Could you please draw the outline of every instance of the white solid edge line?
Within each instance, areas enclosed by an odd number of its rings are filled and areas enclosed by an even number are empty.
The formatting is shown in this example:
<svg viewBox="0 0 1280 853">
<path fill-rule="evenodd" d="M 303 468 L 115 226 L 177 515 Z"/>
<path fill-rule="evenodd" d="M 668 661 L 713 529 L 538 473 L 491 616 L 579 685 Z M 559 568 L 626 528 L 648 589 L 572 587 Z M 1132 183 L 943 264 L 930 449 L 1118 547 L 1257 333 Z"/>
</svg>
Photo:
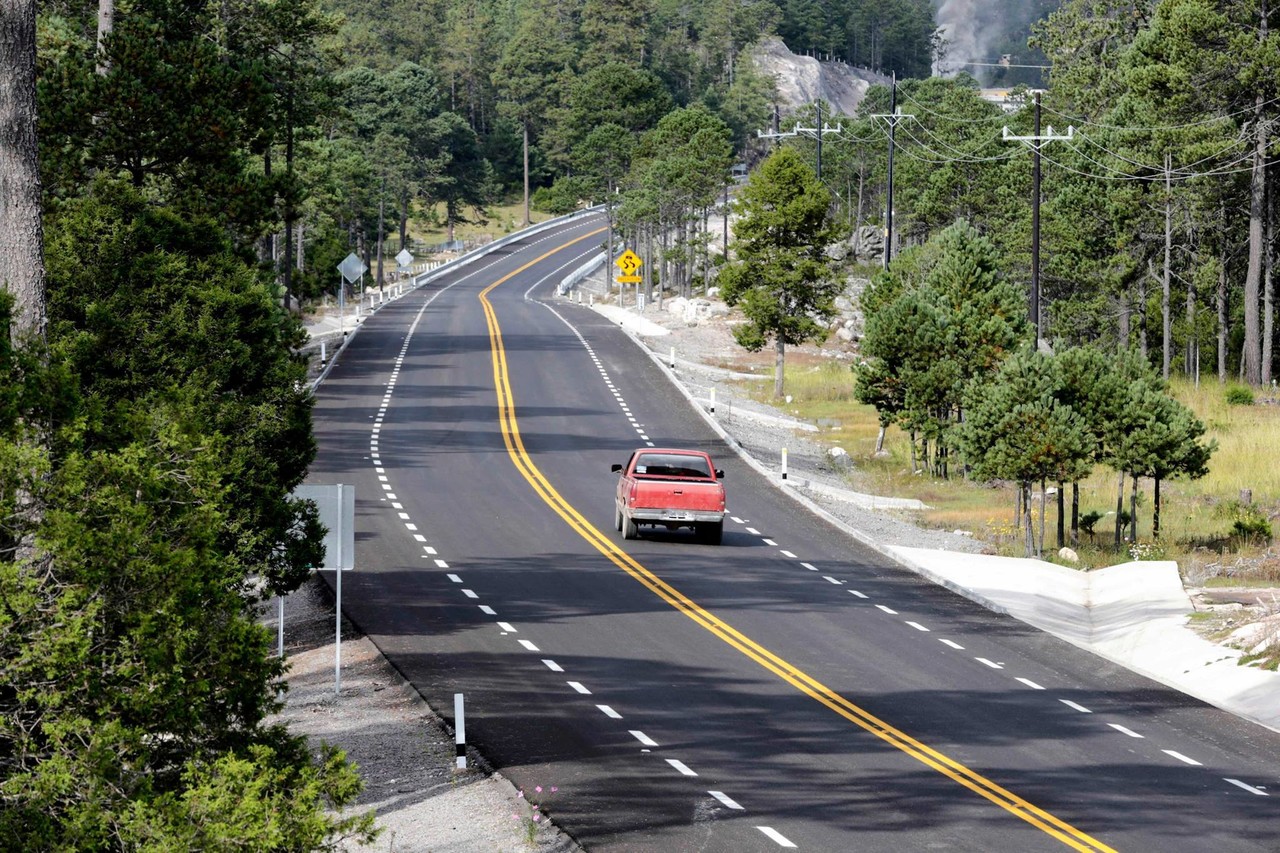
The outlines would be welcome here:
<svg viewBox="0 0 1280 853">
<path fill-rule="evenodd" d="M 770 827 L 762 826 L 758 826 L 757 829 L 781 846 L 785 848 L 795 848 L 796 845 L 778 832 Z"/>
</svg>

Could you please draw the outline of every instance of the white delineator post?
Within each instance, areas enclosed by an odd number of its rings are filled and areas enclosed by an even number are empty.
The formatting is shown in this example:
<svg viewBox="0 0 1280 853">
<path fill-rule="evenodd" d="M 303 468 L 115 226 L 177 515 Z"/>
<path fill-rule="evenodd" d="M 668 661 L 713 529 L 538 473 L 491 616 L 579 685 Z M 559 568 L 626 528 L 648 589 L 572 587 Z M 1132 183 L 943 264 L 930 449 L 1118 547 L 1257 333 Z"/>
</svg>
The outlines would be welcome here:
<svg viewBox="0 0 1280 853">
<path fill-rule="evenodd" d="M 788 476 L 787 465 L 787 450 L 784 446 L 781 451 L 781 479 L 786 480 Z"/>
<path fill-rule="evenodd" d="M 465 769 L 467 765 L 465 739 L 464 700 L 464 693 L 454 693 L 455 729 L 456 765 L 458 769 Z"/>
</svg>

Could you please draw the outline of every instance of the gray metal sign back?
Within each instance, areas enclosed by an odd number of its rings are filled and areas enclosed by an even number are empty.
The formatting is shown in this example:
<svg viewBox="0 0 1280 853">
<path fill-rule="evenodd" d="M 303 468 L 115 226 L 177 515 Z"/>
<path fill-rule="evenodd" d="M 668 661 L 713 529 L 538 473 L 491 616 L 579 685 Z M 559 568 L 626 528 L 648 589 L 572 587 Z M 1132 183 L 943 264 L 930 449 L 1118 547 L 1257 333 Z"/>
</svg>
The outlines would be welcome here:
<svg viewBox="0 0 1280 853">
<path fill-rule="evenodd" d="M 349 570 L 355 568 L 354 553 L 354 506 L 355 490 L 352 485 L 300 485 L 292 492 L 295 497 L 314 501 L 318 509 L 320 521 L 327 529 L 324 539 L 325 555 L 322 565 L 313 568 L 324 570 L 342 569 Z"/>
</svg>

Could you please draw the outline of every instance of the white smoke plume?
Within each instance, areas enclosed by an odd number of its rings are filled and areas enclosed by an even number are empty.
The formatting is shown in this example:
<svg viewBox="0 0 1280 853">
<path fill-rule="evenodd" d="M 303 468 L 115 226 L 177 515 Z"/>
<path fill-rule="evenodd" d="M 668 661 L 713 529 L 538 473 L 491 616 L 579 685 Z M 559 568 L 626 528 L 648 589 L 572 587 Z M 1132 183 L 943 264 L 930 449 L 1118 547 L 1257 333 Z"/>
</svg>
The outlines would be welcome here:
<svg viewBox="0 0 1280 853">
<path fill-rule="evenodd" d="M 972 73 L 977 69 L 969 63 L 977 62 L 986 63 L 993 62 L 992 47 L 1000 36 L 997 19 L 1001 10 L 990 0 L 941 0 L 937 12 L 937 21 L 944 42 L 943 55 L 934 65 L 933 71 L 935 75 L 948 76 L 967 70 Z"/>
</svg>

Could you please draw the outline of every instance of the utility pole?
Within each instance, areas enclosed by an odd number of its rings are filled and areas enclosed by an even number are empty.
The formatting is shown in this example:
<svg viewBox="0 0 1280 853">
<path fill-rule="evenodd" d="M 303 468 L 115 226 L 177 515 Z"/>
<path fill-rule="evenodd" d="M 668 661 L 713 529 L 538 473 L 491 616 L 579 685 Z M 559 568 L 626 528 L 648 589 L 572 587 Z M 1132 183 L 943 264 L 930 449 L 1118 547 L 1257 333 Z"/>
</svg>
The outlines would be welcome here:
<svg viewBox="0 0 1280 853">
<path fill-rule="evenodd" d="M 1040 152 L 1044 144 L 1054 141 L 1067 141 L 1073 139 L 1074 127 L 1069 125 L 1067 134 L 1055 134 L 1050 124 L 1045 133 L 1041 134 L 1040 115 L 1040 92 L 1036 91 L 1034 98 L 1034 133 L 1029 136 L 1012 135 L 1006 125 L 1003 129 L 1003 140 L 1008 141 L 1018 141 L 1028 143 L 1033 151 L 1033 181 L 1031 285 L 1029 303 L 1029 315 L 1035 329 L 1037 346 L 1039 345 L 1041 329 L 1039 235 L 1040 227 L 1041 175 L 1041 161 Z"/>
<path fill-rule="evenodd" d="M 892 75 L 890 114 L 872 114 L 870 118 L 888 121 L 889 127 L 889 144 L 887 166 L 887 194 L 884 263 L 884 269 L 888 268 L 892 257 L 893 239 L 893 191 L 894 153 L 896 145 L 896 127 L 902 120 L 915 119 L 914 115 L 903 115 L 896 104 L 896 70 Z"/>
<path fill-rule="evenodd" d="M 757 138 L 780 139 L 803 135 L 817 140 L 816 176 L 821 180 L 821 162 L 822 136 L 832 133 L 839 134 L 844 130 L 842 124 L 833 127 L 821 121 L 821 101 L 815 102 L 817 121 L 815 127 L 803 127 L 797 122 L 791 131 L 781 132 L 777 130 L 778 120 L 775 112 L 774 130 L 768 132 L 757 130 Z"/>
</svg>

